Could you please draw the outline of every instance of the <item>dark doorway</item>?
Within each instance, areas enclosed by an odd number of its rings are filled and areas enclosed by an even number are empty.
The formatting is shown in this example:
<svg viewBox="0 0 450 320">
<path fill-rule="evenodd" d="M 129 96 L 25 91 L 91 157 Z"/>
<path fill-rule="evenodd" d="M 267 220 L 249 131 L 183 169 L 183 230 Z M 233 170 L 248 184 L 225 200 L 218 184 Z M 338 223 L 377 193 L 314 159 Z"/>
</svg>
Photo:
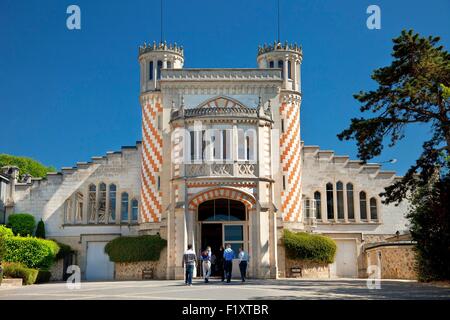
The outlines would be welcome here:
<svg viewBox="0 0 450 320">
<path fill-rule="evenodd" d="M 205 250 L 207 246 L 211 246 L 212 256 L 212 270 L 211 275 L 216 276 L 220 274 L 222 266 L 221 263 L 216 263 L 221 261 L 220 247 L 222 244 L 222 223 L 203 223 L 201 230 L 201 250 Z"/>
</svg>

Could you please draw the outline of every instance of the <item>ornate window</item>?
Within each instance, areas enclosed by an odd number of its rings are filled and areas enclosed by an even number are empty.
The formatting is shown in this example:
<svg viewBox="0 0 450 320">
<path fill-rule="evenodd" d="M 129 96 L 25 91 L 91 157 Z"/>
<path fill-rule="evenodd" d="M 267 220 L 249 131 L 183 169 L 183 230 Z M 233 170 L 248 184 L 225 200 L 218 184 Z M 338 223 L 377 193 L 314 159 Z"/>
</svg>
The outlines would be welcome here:
<svg viewBox="0 0 450 320">
<path fill-rule="evenodd" d="M 351 183 L 347 183 L 346 187 L 347 203 L 347 207 L 348 219 L 353 220 L 354 220 L 355 216 L 354 215 L 354 201 L 353 184 Z"/>
<path fill-rule="evenodd" d="M 75 223 L 82 223 L 83 221 L 83 204 L 84 196 L 82 192 L 76 192 L 75 199 L 76 206 L 75 209 Z"/>
<path fill-rule="evenodd" d="M 117 188 L 115 184 L 111 184 L 109 187 L 109 220 L 110 222 L 114 222 L 116 219 L 116 196 Z"/>
<path fill-rule="evenodd" d="M 315 202 L 316 212 L 316 217 L 317 219 L 321 219 L 321 193 L 318 191 L 317 190 L 314 194 L 314 199 L 316 203 Z"/>
<path fill-rule="evenodd" d="M 73 199 L 69 198 L 65 201 L 64 211 L 65 209 L 65 222 L 66 224 L 70 224 L 74 222 L 73 221 L 74 218 L 72 214 L 73 213 L 72 204 L 73 206 L 72 200 Z"/>
<path fill-rule="evenodd" d="M 245 206 L 242 202 L 234 200 L 226 199 L 216 199 L 202 202 L 198 208 L 198 221 L 246 221 L 246 210 Z"/>
<path fill-rule="evenodd" d="M 104 223 L 106 222 L 106 198 L 107 190 L 106 185 L 105 183 L 101 183 L 99 186 L 99 190 L 98 209 L 98 221 Z"/>
<path fill-rule="evenodd" d="M 96 186 L 93 184 L 92 183 L 89 187 L 88 192 L 88 214 L 89 222 L 95 222 L 97 212 L 96 203 Z"/>
<path fill-rule="evenodd" d="M 361 220 L 367 220 L 367 204 L 366 193 L 363 191 L 361 191 L 359 195 L 360 201 L 360 216 Z"/>
<path fill-rule="evenodd" d="M 274 68 L 274 61 L 270 61 L 269 64 L 269 68 Z"/>
<path fill-rule="evenodd" d="M 371 198 L 370 199 L 370 214 L 371 220 L 376 220 L 378 219 L 377 206 L 377 200 L 373 197 Z"/>
<path fill-rule="evenodd" d="M 133 222 L 137 222 L 138 220 L 138 201 L 135 199 L 133 199 L 131 203 L 131 211 L 132 215 L 131 219 Z"/>
<path fill-rule="evenodd" d="M 167 68 L 170 68 L 168 69 L 172 68 L 172 64 L 171 61 L 167 61 Z"/>
<path fill-rule="evenodd" d="M 344 219 L 344 196 L 343 183 L 340 181 L 339 180 L 336 184 L 337 200 L 337 211 L 338 219 Z"/>
<path fill-rule="evenodd" d="M 129 198 L 128 193 L 125 192 L 121 194 L 121 221 L 124 222 L 128 222 L 128 204 Z"/>
<path fill-rule="evenodd" d="M 327 183 L 326 187 L 327 203 L 327 218 L 330 219 L 334 219 L 334 210 L 333 205 L 334 207 L 333 190 L 333 184 L 331 183 Z"/>
<path fill-rule="evenodd" d="M 157 79 L 159 80 L 161 77 L 162 61 L 158 60 L 157 63 Z"/>
</svg>

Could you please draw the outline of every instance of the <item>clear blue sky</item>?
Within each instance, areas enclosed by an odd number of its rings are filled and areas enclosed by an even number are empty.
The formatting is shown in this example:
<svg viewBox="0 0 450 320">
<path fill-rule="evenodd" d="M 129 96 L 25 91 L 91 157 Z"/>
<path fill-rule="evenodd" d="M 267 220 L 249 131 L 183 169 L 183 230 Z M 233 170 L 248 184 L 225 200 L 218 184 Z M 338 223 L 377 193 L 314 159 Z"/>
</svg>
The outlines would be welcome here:
<svg viewBox="0 0 450 320">
<path fill-rule="evenodd" d="M 139 95 L 138 45 L 160 39 L 159 1 L 109 1 L 53 0 L 42 1 L 0 0 L 0 153 L 30 156 L 50 166 L 72 166 L 78 161 L 89 161 L 91 156 L 103 155 L 109 150 L 119 150 L 122 145 L 133 145 L 136 140 L 141 140 Z M 350 118 L 359 115 L 358 106 L 352 97 L 352 93 L 375 87 L 370 78 L 371 70 L 391 63 L 391 39 L 399 34 L 402 29 L 412 28 L 424 35 L 440 35 L 446 50 L 450 48 L 450 0 L 413 1 L 409 0 L 395 1 L 353 1 L 281 0 L 281 39 L 301 43 L 305 55 L 302 68 L 303 98 L 301 117 L 302 137 L 306 144 L 312 144 L 356 157 L 355 142 L 340 142 L 335 135 L 349 124 Z M 164 36 L 166 40 L 184 45 L 185 51 L 185 67 L 256 67 L 256 46 L 276 39 L 276 1 L 244 0 L 165 0 Z M 420 152 L 422 142 L 428 131 L 417 127 L 407 131 L 408 138 L 393 149 L 387 149 L 379 161 L 398 158 L 397 164 L 385 166 L 403 174 Z M 71 4 L 79 5 L 82 12 L 82 30 L 70 32 L 66 27 L 66 7 Z M 366 28 L 366 9 L 371 3 L 381 6 L 382 30 L 370 30 Z"/>
</svg>

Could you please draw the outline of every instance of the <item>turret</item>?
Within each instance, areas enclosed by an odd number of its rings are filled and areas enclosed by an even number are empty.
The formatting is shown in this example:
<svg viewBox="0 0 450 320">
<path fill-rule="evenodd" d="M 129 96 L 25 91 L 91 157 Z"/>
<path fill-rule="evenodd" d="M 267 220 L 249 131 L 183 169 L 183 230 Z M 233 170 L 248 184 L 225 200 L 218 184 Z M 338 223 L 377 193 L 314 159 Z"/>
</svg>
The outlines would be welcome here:
<svg viewBox="0 0 450 320">
<path fill-rule="evenodd" d="M 278 42 L 274 42 L 273 45 L 266 45 L 258 47 L 258 52 L 257 61 L 259 68 L 280 68 L 282 73 L 283 83 L 282 90 L 289 90 L 301 92 L 301 83 L 300 68 L 303 56 L 301 47 L 297 46 L 297 44 L 288 44 L 286 41 L 284 45 Z"/>
<path fill-rule="evenodd" d="M 149 91 L 156 91 L 160 89 L 159 80 L 161 76 L 161 69 L 179 69 L 183 67 L 184 61 L 184 56 L 183 47 L 178 46 L 176 43 L 172 44 L 168 44 L 165 42 L 156 43 L 154 41 L 152 45 L 144 43 L 145 44 L 139 47 L 139 52 L 140 74 L 141 74 L 140 83 L 141 93 Z"/>
</svg>

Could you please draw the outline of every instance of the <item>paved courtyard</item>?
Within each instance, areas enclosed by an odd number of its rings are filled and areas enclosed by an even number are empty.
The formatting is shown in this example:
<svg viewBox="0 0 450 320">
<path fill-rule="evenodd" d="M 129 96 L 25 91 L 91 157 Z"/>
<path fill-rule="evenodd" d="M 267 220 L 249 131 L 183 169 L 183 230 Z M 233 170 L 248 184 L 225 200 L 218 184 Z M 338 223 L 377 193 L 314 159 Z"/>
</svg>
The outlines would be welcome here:
<svg viewBox="0 0 450 320">
<path fill-rule="evenodd" d="M 82 282 L 80 289 L 69 290 L 65 283 L 53 283 L 13 288 L 0 288 L 0 299 L 49 299 L 53 300 L 102 299 L 158 299 L 179 300 L 208 299 L 227 300 L 234 299 L 238 300 L 279 299 L 325 299 L 445 299 L 450 300 L 450 287 L 440 287 L 408 281 L 381 281 L 381 289 L 368 289 L 365 280 L 345 279 L 321 281 L 317 280 L 302 280 L 283 279 L 279 280 L 250 280 L 244 284 L 237 281 L 225 285 L 218 280 L 213 280 L 208 284 L 204 284 L 197 279 L 191 287 L 186 287 L 182 282 L 173 280 L 159 281 Z"/>
</svg>

